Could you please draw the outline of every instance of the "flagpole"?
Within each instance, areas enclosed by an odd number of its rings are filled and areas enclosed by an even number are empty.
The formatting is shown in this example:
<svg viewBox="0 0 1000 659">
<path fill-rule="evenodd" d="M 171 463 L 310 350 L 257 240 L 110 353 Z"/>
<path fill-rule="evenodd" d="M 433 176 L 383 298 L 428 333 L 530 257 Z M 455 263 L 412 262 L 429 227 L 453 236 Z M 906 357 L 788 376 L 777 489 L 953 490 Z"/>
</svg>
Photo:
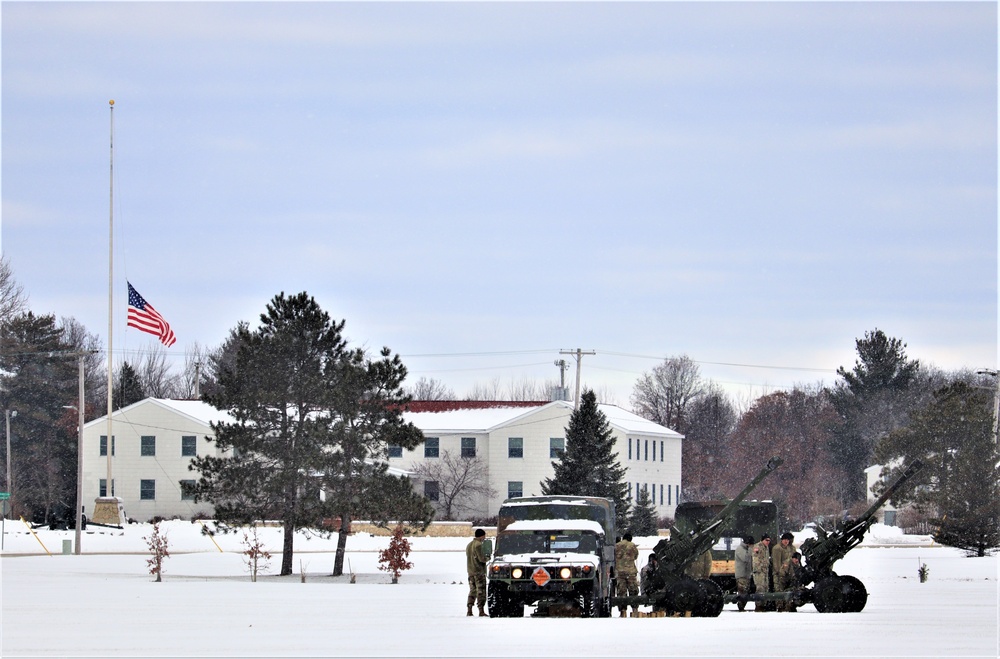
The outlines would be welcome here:
<svg viewBox="0 0 1000 659">
<path fill-rule="evenodd" d="M 113 403 L 113 355 L 112 351 L 113 339 L 113 297 L 114 293 L 113 280 L 113 234 L 114 198 L 113 194 L 114 158 L 114 100 L 110 100 L 110 179 L 109 192 L 110 196 L 109 207 L 109 299 L 108 332 L 107 379 L 107 462 L 106 495 L 109 499 L 112 495 L 112 469 L 113 443 L 112 423 Z"/>
</svg>

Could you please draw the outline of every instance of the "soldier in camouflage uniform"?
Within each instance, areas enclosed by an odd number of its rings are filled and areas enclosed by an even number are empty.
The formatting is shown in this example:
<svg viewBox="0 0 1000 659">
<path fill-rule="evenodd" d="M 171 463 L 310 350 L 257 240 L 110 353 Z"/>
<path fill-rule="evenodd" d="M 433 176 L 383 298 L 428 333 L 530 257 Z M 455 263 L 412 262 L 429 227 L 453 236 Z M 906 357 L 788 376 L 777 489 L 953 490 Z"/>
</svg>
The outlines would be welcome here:
<svg viewBox="0 0 1000 659">
<path fill-rule="evenodd" d="M 617 588 L 617 596 L 622 597 L 639 595 L 639 587 L 635 562 L 639 556 L 638 549 L 632 541 L 632 533 L 625 533 L 621 541 L 615 544 L 615 549 Z M 626 606 L 619 606 L 620 617 L 625 617 Z M 633 613 L 638 612 L 638 606 L 633 604 Z"/>
<path fill-rule="evenodd" d="M 466 550 L 469 591 L 467 603 L 467 616 L 473 616 L 472 608 L 478 601 L 478 616 L 487 616 L 484 608 L 486 601 L 486 570 L 487 558 L 483 549 L 483 545 L 486 534 L 483 529 L 476 529 L 474 538 L 467 546 Z"/>
<path fill-rule="evenodd" d="M 767 593 L 772 592 L 771 583 L 771 564 L 770 545 L 771 539 L 769 535 L 764 534 L 760 542 L 754 545 L 752 549 L 753 555 L 752 561 L 753 571 L 753 579 L 757 594 Z M 757 602 L 755 610 L 759 612 L 767 610 L 770 608 L 767 602 Z"/>
<path fill-rule="evenodd" d="M 771 553 L 772 563 L 772 571 L 774 582 L 774 591 L 779 592 L 789 590 L 792 576 L 791 572 L 792 566 L 792 556 L 796 553 L 796 549 L 792 543 L 795 537 L 787 532 L 782 535 L 779 544 L 773 548 Z M 776 606 L 778 611 L 789 611 L 789 601 L 779 601 Z"/>
</svg>

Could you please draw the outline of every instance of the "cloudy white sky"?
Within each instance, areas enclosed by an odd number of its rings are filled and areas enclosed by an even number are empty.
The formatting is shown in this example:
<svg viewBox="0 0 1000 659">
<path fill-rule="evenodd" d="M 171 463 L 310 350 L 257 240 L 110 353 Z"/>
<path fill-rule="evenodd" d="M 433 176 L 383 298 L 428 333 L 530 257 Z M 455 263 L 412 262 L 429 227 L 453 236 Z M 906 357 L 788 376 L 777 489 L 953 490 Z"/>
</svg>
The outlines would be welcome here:
<svg viewBox="0 0 1000 659">
<path fill-rule="evenodd" d="M 910 356 L 943 368 L 997 368 L 997 5 L 993 3 L 291 3 L 1 3 L 2 12 L 2 247 L 37 312 L 74 317 L 103 338 L 107 335 L 110 99 L 115 99 L 115 352 L 145 347 L 152 338 L 124 327 L 125 277 L 171 322 L 179 341 L 170 351 L 182 365 L 185 347 L 217 345 L 239 320 L 254 321 L 275 293 L 308 291 L 336 318 L 344 318 L 351 342 L 399 351 L 414 375 L 440 379 L 461 394 L 477 381 L 558 378 L 559 349 L 595 350 L 584 361 L 584 382 L 626 403 L 634 380 L 667 355 L 688 354 L 704 373 L 738 394 L 835 378 L 835 368 L 854 364 L 854 340 L 876 327 L 907 342 Z"/>
</svg>

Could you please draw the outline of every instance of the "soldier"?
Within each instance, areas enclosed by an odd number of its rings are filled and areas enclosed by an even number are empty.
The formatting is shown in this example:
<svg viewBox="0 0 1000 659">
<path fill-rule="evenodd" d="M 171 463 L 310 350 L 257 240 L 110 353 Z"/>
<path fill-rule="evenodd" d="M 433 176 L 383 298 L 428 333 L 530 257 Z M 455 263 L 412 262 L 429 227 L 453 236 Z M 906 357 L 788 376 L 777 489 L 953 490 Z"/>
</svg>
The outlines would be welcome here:
<svg viewBox="0 0 1000 659">
<path fill-rule="evenodd" d="M 711 549 L 707 550 L 687 566 L 684 571 L 685 575 L 695 580 L 706 579 L 710 578 L 712 567 L 712 558 Z"/>
<path fill-rule="evenodd" d="M 767 593 L 772 592 L 771 587 L 771 566 L 770 545 L 771 539 L 768 534 L 764 534 L 759 542 L 753 546 L 752 550 L 753 554 L 752 560 L 753 578 L 757 594 Z M 768 604 L 765 602 L 757 602 L 755 608 L 757 612 L 768 610 Z"/>
<path fill-rule="evenodd" d="M 485 530 L 480 528 L 475 531 L 474 538 L 467 546 L 466 550 L 469 591 L 467 602 L 467 616 L 473 616 L 472 606 L 478 603 L 478 615 L 482 617 L 487 615 L 484 609 L 486 601 L 486 570 L 487 558 L 483 550 L 483 545 L 486 534 Z"/>
<path fill-rule="evenodd" d="M 623 534 L 622 540 L 615 545 L 615 551 L 617 586 L 617 597 L 638 596 L 639 590 L 635 562 L 639 555 L 636 547 L 632 542 L 632 534 L 627 532 Z M 625 617 L 626 606 L 619 606 L 620 617 Z M 638 613 L 638 605 L 633 605 L 633 613 Z"/>
<path fill-rule="evenodd" d="M 772 564 L 772 571 L 774 582 L 774 591 L 778 592 L 789 590 L 790 570 L 792 556 L 797 550 L 792 544 L 794 537 L 790 532 L 786 532 L 781 537 L 779 544 L 771 552 Z M 788 601 L 784 600 L 777 603 L 777 611 L 789 611 Z"/>
<path fill-rule="evenodd" d="M 652 588 L 652 581 L 655 575 L 658 561 L 655 553 L 650 553 L 647 564 L 640 570 L 640 595 L 649 595 Z"/>
<path fill-rule="evenodd" d="M 735 549 L 735 575 L 737 587 L 737 595 L 745 596 L 750 594 L 750 587 L 753 571 L 753 551 L 752 547 L 754 540 L 752 536 L 746 536 L 741 539 L 741 544 Z M 737 599 L 738 611 L 744 611 L 747 603 L 746 599 Z"/>
<path fill-rule="evenodd" d="M 787 586 L 788 590 L 797 591 L 802 587 L 802 575 L 801 554 L 798 552 L 793 552 L 788 571 L 788 582 Z M 797 597 L 788 601 L 786 605 L 786 611 L 791 612 L 796 612 L 798 605 L 803 602 Z"/>
</svg>

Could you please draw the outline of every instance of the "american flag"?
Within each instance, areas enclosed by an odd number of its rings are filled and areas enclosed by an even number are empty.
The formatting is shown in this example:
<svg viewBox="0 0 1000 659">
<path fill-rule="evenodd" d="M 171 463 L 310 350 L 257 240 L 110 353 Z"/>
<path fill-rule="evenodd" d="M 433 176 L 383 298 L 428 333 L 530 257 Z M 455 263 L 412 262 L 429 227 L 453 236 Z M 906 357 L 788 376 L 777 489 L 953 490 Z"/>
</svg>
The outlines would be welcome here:
<svg viewBox="0 0 1000 659">
<path fill-rule="evenodd" d="M 128 286 L 128 306 L 127 325 L 148 333 L 158 336 L 161 342 L 168 347 L 172 346 L 176 341 L 174 333 L 164 318 L 127 282 Z"/>
</svg>

